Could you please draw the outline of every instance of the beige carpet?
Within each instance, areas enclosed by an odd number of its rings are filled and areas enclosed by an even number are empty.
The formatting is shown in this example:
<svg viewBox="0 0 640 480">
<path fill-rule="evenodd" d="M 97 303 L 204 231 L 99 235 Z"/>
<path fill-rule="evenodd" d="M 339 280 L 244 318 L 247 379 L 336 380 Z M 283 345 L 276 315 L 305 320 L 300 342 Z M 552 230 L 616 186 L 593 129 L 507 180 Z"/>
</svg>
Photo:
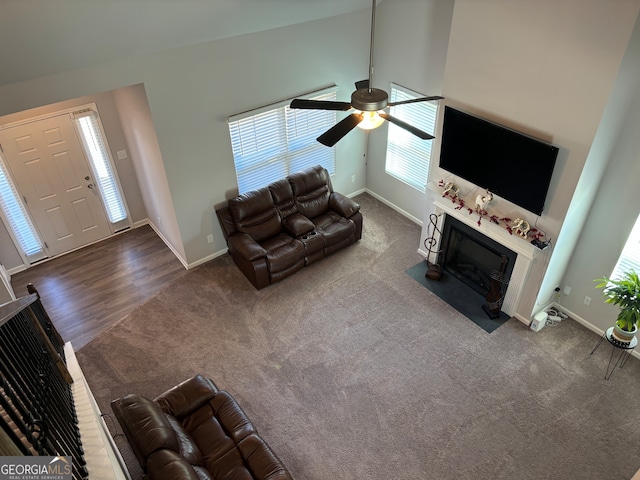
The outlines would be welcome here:
<svg viewBox="0 0 640 480">
<path fill-rule="evenodd" d="M 403 272 L 421 260 L 417 253 L 420 228 L 366 194 L 358 197 L 364 216 L 363 240 L 271 287 L 256 292 L 226 255 L 191 271 L 78 352 L 78 358 L 101 409 L 110 414 L 109 400 L 133 392 L 152 397 L 196 373 L 204 373 L 236 397 L 254 423 L 297 480 L 446 479 L 629 479 L 640 465 L 640 411 L 636 408 L 640 386 L 640 364 L 634 357 L 607 382 L 603 378 L 611 349 L 604 344 L 593 356 L 589 355 L 598 337 L 571 320 L 535 333 L 513 318 L 489 335 Z M 124 439 L 116 439 L 136 479 L 141 474 Z M 623 415 L 614 413 L 622 405 Z"/>
</svg>

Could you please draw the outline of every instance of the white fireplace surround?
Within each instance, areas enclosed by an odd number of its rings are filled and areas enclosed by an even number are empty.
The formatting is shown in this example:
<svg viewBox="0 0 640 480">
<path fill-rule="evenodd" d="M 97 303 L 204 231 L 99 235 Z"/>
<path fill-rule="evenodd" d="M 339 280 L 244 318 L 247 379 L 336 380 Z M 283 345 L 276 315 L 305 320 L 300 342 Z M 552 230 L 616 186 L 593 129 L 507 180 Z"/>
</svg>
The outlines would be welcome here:
<svg viewBox="0 0 640 480">
<path fill-rule="evenodd" d="M 436 193 L 436 189 L 430 188 L 437 196 L 433 203 L 435 207 L 435 212 L 438 217 L 437 226 L 441 232 L 447 214 L 516 253 L 517 257 L 508 285 L 502 307 L 502 311 L 511 316 L 515 315 L 519 303 L 533 262 L 535 259 L 539 249 L 531 244 L 529 240 L 508 232 L 504 226 L 490 221 L 488 216 L 483 217 L 480 225 L 478 225 L 478 213 L 469 214 L 466 206 L 459 210 L 457 203 L 452 202 L 451 198 L 442 196 L 441 191 Z M 432 256 L 429 261 L 436 263 L 435 253 L 439 250 L 440 240 L 438 232 L 429 229 L 429 217 L 424 222 L 423 232 L 429 231 L 434 237 L 435 243 L 432 249 Z M 428 258 L 428 248 L 422 243 L 417 252 L 424 257 Z"/>
</svg>

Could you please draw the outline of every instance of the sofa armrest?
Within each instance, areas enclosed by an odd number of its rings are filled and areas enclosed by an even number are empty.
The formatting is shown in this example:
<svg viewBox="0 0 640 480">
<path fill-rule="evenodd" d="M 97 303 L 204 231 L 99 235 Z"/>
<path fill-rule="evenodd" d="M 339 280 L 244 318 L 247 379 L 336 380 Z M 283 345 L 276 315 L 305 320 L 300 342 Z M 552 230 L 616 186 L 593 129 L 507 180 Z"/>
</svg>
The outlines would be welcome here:
<svg viewBox="0 0 640 480">
<path fill-rule="evenodd" d="M 154 399 L 154 400 L 165 413 L 181 419 L 187 416 L 212 399 L 219 391 L 216 385 L 209 379 L 201 375 L 196 375 L 165 392 Z"/>
<path fill-rule="evenodd" d="M 154 451 L 164 449 L 179 451 L 179 445 L 173 429 L 164 413 L 158 404 L 151 400 L 142 396 L 131 394 L 112 401 L 111 407 L 127 438 L 141 466 L 145 468 L 147 459 Z"/>
<path fill-rule="evenodd" d="M 283 224 L 285 231 L 292 236 L 297 238 L 301 236 L 314 230 L 315 226 L 312 221 L 305 216 L 299 213 L 295 213 L 284 219 Z"/>
<path fill-rule="evenodd" d="M 248 261 L 253 261 L 267 256 L 267 251 L 249 235 L 244 233 L 237 233 L 228 238 L 227 242 L 230 249 L 236 252 Z"/>
<path fill-rule="evenodd" d="M 360 210 L 360 205 L 356 202 L 349 198 L 344 195 L 337 192 L 332 192 L 329 199 L 329 208 L 334 211 L 338 213 L 344 217 L 349 218 L 353 215 Z"/>
</svg>

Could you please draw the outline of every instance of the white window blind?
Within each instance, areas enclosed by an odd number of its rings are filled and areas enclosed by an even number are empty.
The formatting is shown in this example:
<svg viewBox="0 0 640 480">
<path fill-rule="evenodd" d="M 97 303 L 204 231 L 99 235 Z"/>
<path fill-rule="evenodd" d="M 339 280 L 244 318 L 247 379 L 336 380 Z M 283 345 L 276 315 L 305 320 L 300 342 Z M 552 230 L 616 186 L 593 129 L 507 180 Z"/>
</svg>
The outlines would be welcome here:
<svg viewBox="0 0 640 480">
<path fill-rule="evenodd" d="M 628 238 L 623 250 L 613 271 L 610 278 L 614 280 L 622 278 L 623 274 L 628 271 L 633 270 L 640 275 L 640 215 L 635 223 L 631 233 Z"/>
<path fill-rule="evenodd" d="M 128 217 L 119 187 L 111 165 L 110 158 L 103 139 L 96 111 L 90 110 L 84 110 L 73 114 L 74 121 L 75 121 L 86 152 L 93 169 L 96 183 L 102 198 L 109 220 L 113 224 L 123 221 Z"/>
<path fill-rule="evenodd" d="M 25 208 L 9 175 L 3 159 L 0 156 L 0 205 L 11 230 L 19 246 L 23 253 L 27 258 L 36 256 L 44 253 L 43 245 L 34 226 L 29 217 Z"/>
<path fill-rule="evenodd" d="M 229 117 L 228 121 L 239 194 L 265 186 L 272 182 L 314 165 L 323 165 L 331 175 L 335 172 L 335 148 L 328 148 L 317 142 L 316 138 L 330 128 L 336 123 L 336 111 L 289 109 L 290 100 Z M 316 100 L 336 100 L 337 87 L 332 87 L 298 98 L 308 98 Z"/>
<path fill-rule="evenodd" d="M 429 167 L 432 144 L 432 140 L 424 140 L 389 122 L 385 172 L 420 191 L 425 193 Z M 428 133 L 433 134 L 437 113 L 437 104 L 430 102 L 418 102 L 414 103 L 390 107 L 390 114 Z M 390 103 L 426 96 L 393 83 L 391 84 Z"/>
</svg>

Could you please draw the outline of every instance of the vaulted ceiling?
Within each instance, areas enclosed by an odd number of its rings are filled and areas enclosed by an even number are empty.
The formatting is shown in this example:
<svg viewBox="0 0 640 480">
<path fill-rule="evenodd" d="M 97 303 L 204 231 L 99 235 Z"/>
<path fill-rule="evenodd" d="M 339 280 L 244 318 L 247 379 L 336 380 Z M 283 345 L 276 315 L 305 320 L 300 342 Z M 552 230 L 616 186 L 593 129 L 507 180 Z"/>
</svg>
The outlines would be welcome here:
<svg viewBox="0 0 640 480">
<path fill-rule="evenodd" d="M 371 0 L 0 0 L 0 86 L 30 79 L 111 62 L 123 57 L 131 57 L 211 41 L 222 38 L 251 33 L 343 14 L 371 7 Z"/>
</svg>

